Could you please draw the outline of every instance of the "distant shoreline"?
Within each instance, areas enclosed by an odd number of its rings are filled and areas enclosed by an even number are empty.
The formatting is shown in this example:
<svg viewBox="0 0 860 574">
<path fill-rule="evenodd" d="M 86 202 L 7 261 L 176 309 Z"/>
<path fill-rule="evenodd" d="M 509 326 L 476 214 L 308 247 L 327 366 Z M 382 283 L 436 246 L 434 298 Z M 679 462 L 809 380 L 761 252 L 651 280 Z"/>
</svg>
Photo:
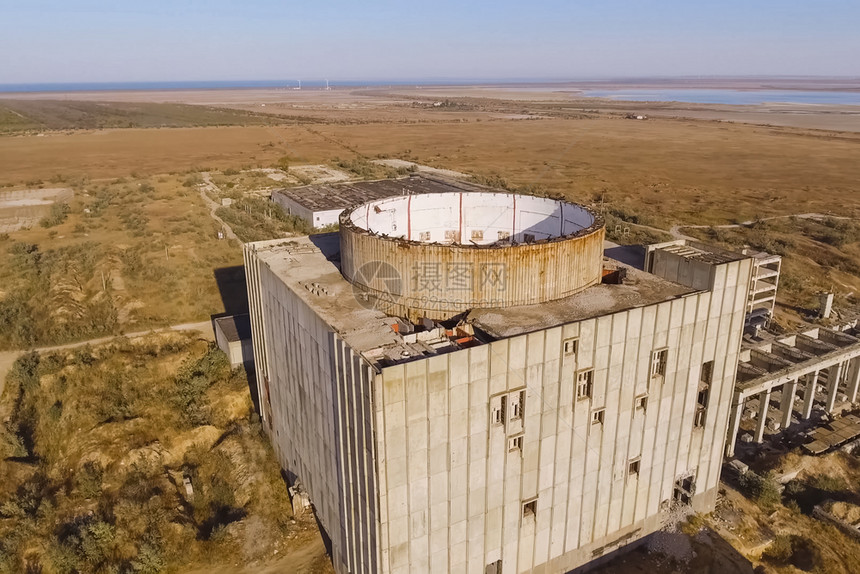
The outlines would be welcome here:
<svg viewBox="0 0 860 574">
<path fill-rule="evenodd" d="M 487 114 L 508 116 L 508 112 L 493 111 L 499 106 L 520 106 L 517 111 L 534 106 L 533 115 L 544 117 L 543 110 L 598 110 L 610 113 L 717 121 L 723 121 L 837 131 L 860 132 L 860 79 L 838 78 L 805 78 L 783 79 L 722 78 L 656 79 L 641 78 L 615 82 L 607 80 L 588 82 L 538 82 L 462 84 L 341 85 L 331 82 L 331 91 L 303 81 L 301 90 L 280 86 L 270 88 L 201 86 L 190 88 L 173 84 L 156 89 L 129 89 L 124 90 L 23 92 L 0 93 L 0 101 L 63 101 L 198 105 L 291 116 L 356 118 L 366 111 L 390 122 L 393 110 L 404 104 L 467 100 L 471 102 L 464 112 L 470 119 Z M 695 89 L 720 98 L 692 98 Z M 625 99 L 623 95 L 645 90 L 646 97 Z"/>
<path fill-rule="evenodd" d="M 601 90 L 662 89 L 684 90 L 693 89 L 754 91 L 815 91 L 860 93 L 860 78 L 814 77 L 783 78 L 777 77 L 751 78 L 745 77 L 680 77 L 676 78 L 629 78 L 586 80 L 395 80 L 366 81 L 308 80 L 207 81 L 35 83 L 14 83 L 0 84 L 0 94 L 52 94 L 94 92 L 161 92 L 237 90 L 320 91 L 329 87 L 333 90 L 395 88 L 499 88 L 537 90 L 575 90 L 580 91 Z"/>
</svg>

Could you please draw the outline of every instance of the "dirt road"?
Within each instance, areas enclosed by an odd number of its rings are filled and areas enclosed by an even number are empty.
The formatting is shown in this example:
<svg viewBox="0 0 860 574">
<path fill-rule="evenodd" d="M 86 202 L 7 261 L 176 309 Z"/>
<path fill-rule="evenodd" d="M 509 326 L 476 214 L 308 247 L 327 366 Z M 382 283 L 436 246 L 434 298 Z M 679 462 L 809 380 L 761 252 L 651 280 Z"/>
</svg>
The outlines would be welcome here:
<svg viewBox="0 0 860 574">
<path fill-rule="evenodd" d="M 199 188 L 200 195 L 204 202 L 210 210 L 210 215 L 222 228 L 227 238 L 241 242 L 229 226 L 215 213 L 220 205 L 209 197 L 207 190 L 214 192 L 212 193 L 220 194 L 220 190 L 211 179 L 209 172 L 201 172 L 201 176 L 203 181 Z"/>
<path fill-rule="evenodd" d="M 175 331 L 199 331 L 206 340 L 214 341 L 214 334 L 211 320 L 195 323 L 189 323 L 174 325 L 169 327 L 124 334 L 128 338 L 135 338 L 158 332 Z M 2 393 L 7 375 L 16 359 L 26 350 L 0 351 L 0 396 Z M 116 336 L 110 336 L 56 346 L 43 347 L 32 349 L 39 352 L 44 352 L 76 348 L 88 345 L 96 345 L 108 342 L 116 338 Z"/>
</svg>

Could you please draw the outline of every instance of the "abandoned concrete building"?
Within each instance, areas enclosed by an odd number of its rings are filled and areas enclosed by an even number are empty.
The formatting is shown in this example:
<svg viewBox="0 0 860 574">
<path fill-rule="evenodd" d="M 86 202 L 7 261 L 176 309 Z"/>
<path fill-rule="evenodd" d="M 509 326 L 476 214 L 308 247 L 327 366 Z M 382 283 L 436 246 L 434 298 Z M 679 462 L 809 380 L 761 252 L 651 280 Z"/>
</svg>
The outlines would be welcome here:
<svg viewBox="0 0 860 574">
<path fill-rule="evenodd" d="M 460 188 L 450 187 L 446 179 L 417 175 L 397 179 L 319 184 L 275 190 L 271 195 L 272 201 L 279 205 L 287 214 L 298 216 L 313 225 L 314 229 L 320 229 L 337 224 L 341 213 L 347 208 L 363 203 L 398 195 L 460 190 L 469 183 L 460 182 Z"/>
<path fill-rule="evenodd" d="M 753 267 L 751 257 L 704 248 L 682 256 L 663 248 L 649 252 L 649 273 L 603 257 L 604 225 L 599 215 L 577 204 L 500 192 L 453 182 L 435 186 L 430 182 L 418 193 L 396 193 L 342 211 L 339 232 L 246 244 L 245 253 L 258 388 L 264 425 L 286 474 L 308 493 L 319 521 L 330 538 L 334 565 L 337 572 L 446 572 L 501 573 L 570 571 L 656 532 L 678 503 L 706 512 L 715 506 Z"/>
</svg>

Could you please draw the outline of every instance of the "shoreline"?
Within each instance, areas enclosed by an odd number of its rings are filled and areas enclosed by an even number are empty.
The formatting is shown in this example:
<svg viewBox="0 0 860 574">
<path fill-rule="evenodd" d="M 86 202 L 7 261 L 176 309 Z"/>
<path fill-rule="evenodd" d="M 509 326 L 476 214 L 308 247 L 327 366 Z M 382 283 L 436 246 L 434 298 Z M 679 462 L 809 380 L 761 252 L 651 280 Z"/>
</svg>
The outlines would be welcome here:
<svg viewBox="0 0 860 574">
<path fill-rule="evenodd" d="M 633 89 L 631 81 L 625 84 L 604 82 L 584 85 L 580 82 L 415 86 L 336 87 L 329 90 L 312 87 L 299 90 L 288 88 L 218 88 L 57 92 L 0 92 L 0 106 L 3 101 L 83 101 L 99 103 L 182 104 L 228 108 L 282 115 L 302 115 L 324 119 L 353 118 L 369 112 L 374 121 L 392 121 L 403 115 L 396 111 L 404 106 L 424 105 L 448 99 L 465 101 L 466 108 L 420 113 L 424 119 L 443 118 L 456 114 L 471 119 L 487 117 L 493 119 L 511 112 L 500 108 L 530 108 L 529 117 L 550 117 L 568 110 L 581 112 L 587 110 L 610 114 L 632 114 L 652 117 L 724 122 L 860 133 L 860 104 L 796 103 L 777 102 L 748 104 L 671 101 L 640 101 L 584 96 L 586 90 L 610 89 L 603 86 L 610 85 L 619 90 Z M 743 89 L 747 91 L 773 91 L 775 82 L 771 80 L 764 87 L 761 80 L 721 80 L 721 86 L 712 89 Z M 820 91 L 831 88 L 860 91 L 860 86 L 843 79 L 838 82 L 834 80 L 816 80 Z M 716 84 L 715 80 L 691 82 L 682 85 L 676 81 L 671 89 L 704 89 L 703 84 Z M 793 80 L 794 89 L 803 89 L 802 81 Z"/>
<path fill-rule="evenodd" d="M 652 78 L 645 77 L 624 79 L 505 81 L 441 81 L 437 82 L 379 81 L 334 83 L 328 90 L 319 80 L 296 86 L 286 79 L 281 86 L 278 81 L 250 81 L 244 86 L 241 81 L 166 82 L 38 83 L 0 84 L 0 97 L 7 97 L 55 94 L 55 95 L 154 92 L 199 92 L 260 91 L 311 92 L 392 89 L 408 89 L 425 90 L 444 89 L 501 89 L 535 91 L 571 91 L 580 93 L 591 90 L 619 90 L 642 89 L 682 90 L 691 89 L 728 90 L 749 92 L 764 91 L 804 91 L 815 92 L 860 93 L 860 77 L 801 77 L 793 78 L 771 77 L 754 78 L 738 77 Z M 38 89 L 3 89 L 11 86 L 31 86 Z M 220 84 L 224 85 L 196 85 L 194 84 Z"/>
</svg>

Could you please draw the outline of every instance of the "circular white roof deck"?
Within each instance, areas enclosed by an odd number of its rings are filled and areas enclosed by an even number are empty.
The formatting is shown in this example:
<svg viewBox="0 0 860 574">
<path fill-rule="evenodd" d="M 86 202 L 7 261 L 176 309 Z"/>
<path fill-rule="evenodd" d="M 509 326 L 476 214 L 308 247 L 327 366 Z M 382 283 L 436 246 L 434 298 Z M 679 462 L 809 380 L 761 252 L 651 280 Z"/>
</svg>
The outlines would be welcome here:
<svg viewBox="0 0 860 574">
<path fill-rule="evenodd" d="M 511 243 L 524 243 L 573 236 L 595 224 L 595 217 L 588 209 L 576 204 L 545 198 L 505 193 L 479 192 L 457 193 L 446 193 L 399 196 L 367 203 L 348 211 L 349 221 L 357 227 L 378 235 L 423 243 L 457 244 L 466 246 L 495 244 L 500 242 Z"/>
<path fill-rule="evenodd" d="M 358 297 L 389 314 L 417 318 L 446 319 L 473 308 L 497 308 L 542 303 L 571 295 L 599 282 L 601 278 L 604 230 L 602 218 L 584 206 L 551 199 L 497 192 L 480 191 L 415 194 L 372 201 L 344 211 L 340 216 L 341 272 L 352 283 Z"/>
</svg>

